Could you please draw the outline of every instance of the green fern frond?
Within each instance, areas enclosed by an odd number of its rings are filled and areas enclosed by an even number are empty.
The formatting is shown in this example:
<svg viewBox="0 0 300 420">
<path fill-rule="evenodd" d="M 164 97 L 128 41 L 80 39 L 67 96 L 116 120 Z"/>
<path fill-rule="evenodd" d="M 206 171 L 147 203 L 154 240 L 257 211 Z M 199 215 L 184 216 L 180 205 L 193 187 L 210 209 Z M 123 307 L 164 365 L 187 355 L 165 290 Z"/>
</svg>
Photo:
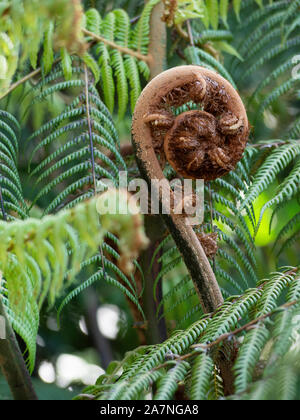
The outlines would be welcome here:
<svg viewBox="0 0 300 420">
<path fill-rule="evenodd" d="M 267 209 L 275 205 L 279 206 L 280 205 L 288 202 L 292 199 L 299 194 L 300 176 L 300 160 L 299 160 L 285 180 L 281 183 L 276 194 L 274 198 L 273 198 L 264 205 L 261 211 L 260 218 L 258 222 L 257 229 L 259 228 L 264 214 Z"/>
<path fill-rule="evenodd" d="M 204 353 L 197 356 L 193 364 L 192 371 L 193 371 L 191 381 L 191 399 L 199 401 L 201 400 L 205 400 L 208 393 L 210 383 L 213 375 L 214 369 L 214 363 L 211 357 Z"/>
<path fill-rule="evenodd" d="M 285 239 L 284 244 L 283 243 L 280 253 L 279 251 L 279 255 L 283 250 L 283 249 L 287 247 L 286 239 L 286 235 L 290 232 L 294 233 L 295 228 L 299 225 L 300 221 L 300 213 L 298 213 L 294 216 L 286 223 L 277 236 L 276 241 L 274 245 L 274 248 L 279 244 L 281 240 Z"/>
<path fill-rule="evenodd" d="M 95 33 L 96 35 L 100 35 L 101 33 L 102 19 L 99 12 L 95 8 L 91 8 L 85 12 L 86 20 L 86 28 L 91 32 Z"/>
<path fill-rule="evenodd" d="M 291 59 L 286 61 L 278 67 L 265 79 L 260 83 L 253 95 L 251 99 L 251 101 L 258 98 L 258 96 L 264 88 L 270 84 L 272 82 L 273 82 L 277 81 L 279 77 L 289 71 L 294 65 L 293 60 Z M 289 138 L 293 138 L 291 135 Z"/>
<path fill-rule="evenodd" d="M 27 219 L 25 221 L 1 222 L 0 227 L 1 244 L 0 249 L 0 270 L 6 282 L 6 289 L 0 291 L 7 298 L 8 315 L 13 326 L 26 343 L 29 354 L 28 362 L 32 371 L 34 365 L 37 329 L 39 324 L 39 308 L 42 303 L 41 299 L 48 297 L 51 306 L 57 297 L 61 295 L 65 287 L 73 282 L 75 275 L 80 271 L 80 263 L 95 253 L 102 242 L 107 229 L 117 234 L 129 232 L 132 222 L 130 213 L 124 216 L 116 215 L 119 223 L 114 222 L 114 217 L 108 217 L 102 216 L 100 228 L 98 213 L 96 209 L 97 199 L 81 204 L 70 210 L 63 211 L 54 216 L 48 216 L 41 220 Z M 51 269 L 49 279 L 49 264 Z"/>
<path fill-rule="evenodd" d="M 276 45 L 268 50 L 260 59 L 256 59 L 254 64 L 249 67 L 243 74 L 241 78 L 241 80 L 245 80 L 248 76 L 254 73 L 264 65 L 281 54 L 282 54 L 291 49 L 298 46 L 300 43 L 300 37 L 296 37 L 289 39 L 284 45 L 278 44 L 280 45 Z"/>
<path fill-rule="evenodd" d="M 250 289 L 235 302 L 225 302 L 222 312 L 218 312 L 214 318 L 210 321 L 206 329 L 205 334 L 201 338 L 200 342 L 205 343 L 210 342 L 216 340 L 220 336 L 224 334 L 229 332 L 236 327 L 240 319 L 243 319 L 246 315 L 256 304 L 262 293 L 259 289 Z"/>
<path fill-rule="evenodd" d="M 118 138 L 110 114 L 102 102 L 88 75 L 88 85 L 83 78 L 75 79 L 65 82 L 56 81 L 50 74 L 43 82 L 47 83 L 51 80 L 52 85 L 48 86 L 36 97 L 34 101 L 42 101 L 48 96 L 67 88 L 79 89 L 71 105 L 67 106 L 63 113 L 45 124 L 30 137 L 29 141 L 32 142 L 39 138 L 43 138 L 32 151 L 32 158 L 46 146 L 51 152 L 32 171 L 31 176 L 37 177 L 37 185 L 40 185 L 40 190 L 34 202 L 38 201 L 44 196 L 50 194 L 68 180 L 67 186 L 52 200 L 45 211 L 47 213 L 52 212 L 61 205 L 69 204 L 74 200 L 78 201 L 81 195 L 85 197 L 88 190 L 94 191 L 93 179 L 98 181 L 102 178 L 108 178 L 116 185 L 119 169 L 117 165 L 121 164 L 121 168 L 125 169 L 125 164 L 118 150 Z M 116 157 L 116 165 L 103 151 L 105 148 Z M 83 70 L 74 66 L 74 74 L 81 75 Z M 71 195 L 78 190 L 82 192 L 70 200 Z M 60 76 L 60 71 L 55 71 L 54 76 Z M 56 141 L 59 147 L 52 148 Z M 87 103 L 90 108 L 87 113 Z M 67 198 L 68 203 L 64 203 Z"/>
<path fill-rule="evenodd" d="M 294 272 L 293 274 L 283 273 L 275 273 L 271 279 L 267 281 L 263 280 L 261 284 L 264 284 L 264 292 L 260 299 L 257 303 L 256 310 L 256 316 L 258 317 L 265 314 L 273 311 L 276 307 L 279 298 L 282 292 L 288 288 L 292 284 L 295 279 Z"/>
<path fill-rule="evenodd" d="M 269 107 L 276 101 L 292 89 L 294 89 L 295 85 L 299 84 L 300 80 L 298 79 L 292 78 L 282 84 L 278 87 L 277 87 L 269 94 L 267 96 L 262 102 L 257 112 L 257 118 L 261 118 L 263 116 L 263 112 Z"/>
<path fill-rule="evenodd" d="M 173 398 L 176 391 L 178 387 L 179 382 L 184 380 L 190 367 L 189 362 L 181 362 L 175 363 L 175 366 L 168 370 L 167 374 L 161 378 L 158 382 L 157 386 L 157 390 L 154 396 L 153 400 L 170 400 Z"/>
<path fill-rule="evenodd" d="M 232 33 L 230 31 L 226 30 L 205 30 L 194 38 L 194 42 L 196 45 L 200 45 L 204 44 L 209 41 L 213 42 L 214 41 L 232 41 L 233 37 Z"/>
<path fill-rule="evenodd" d="M 149 25 L 151 13 L 153 9 L 161 0 L 150 0 L 146 5 L 136 26 L 132 34 L 130 43 L 130 47 L 136 51 L 144 55 L 148 54 L 149 41 L 150 29 L 150 23 Z"/>
<path fill-rule="evenodd" d="M 295 139 L 293 140 L 299 139 L 300 135 L 300 118 L 297 118 L 293 123 L 291 128 L 289 130 L 287 134 L 286 133 L 286 138 Z"/>
<path fill-rule="evenodd" d="M 258 361 L 259 361 L 260 355 L 269 338 L 269 332 L 264 324 L 259 324 L 252 330 L 247 334 L 241 347 L 239 351 L 239 355 L 234 368 L 235 373 L 236 377 L 235 383 L 236 393 L 241 393 L 245 391 L 252 380 L 255 367 Z"/>
<path fill-rule="evenodd" d="M 4 111 L 0 111 L 0 194 L 0 202 L 1 206 L 0 217 L 3 220 L 14 220 L 16 216 L 23 219 L 27 217 L 27 208 L 23 196 L 22 188 L 17 167 L 19 144 L 20 127 L 16 119 L 8 113 Z"/>
<path fill-rule="evenodd" d="M 217 30 L 219 25 L 219 4 L 218 0 L 206 0 L 206 5 L 211 25 L 214 30 Z"/>
<path fill-rule="evenodd" d="M 54 61 L 53 40 L 54 26 L 53 22 L 50 22 L 47 30 L 45 33 L 43 47 L 43 62 L 44 70 L 46 75 L 51 71 Z"/>
<path fill-rule="evenodd" d="M 230 298 L 213 314 L 201 319 L 186 330 L 174 332 L 168 340 L 161 344 L 141 348 L 139 353 L 131 353 L 119 364 L 103 377 L 95 387 L 89 388 L 96 399 L 128 399 L 137 398 L 144 399 L 149 395 L 155 399 L 172 399 L 179 383 L 184 385 L 186 395 L 193 400 L 215 399 L 224 398 L 224 386 L 218 365 L 218 347 L 230 340 L 232 335 L 243 334 L 244 338 L 239 347 L 238 354 L 233 366 L 235 380 L 236 394 L 229 398 L 238 399 L 264 398 L 272 390 L 282 398 L 287 398 L 295 395 L 295 383 L 290 376 L 289 368 L 287 375 L 281 380 L 279 389 L 274 388 L 279 371 L 292 357 L 290 351 L 296 326 L 291 320 L 299 313 L 300 284 L 298 270 L 292 267 L 280 273 L 276 273 L 268 280 L 257 284 L 257 288 L 246 291 L 243 295 Z M 263 351 L 267 343 L 271 349 L 267 367 L 262 377 L 256 365 L 263 356 Z M 284 358 L 280 357 L 281 351 L 277 346 L 283 339 L 287 338 Z M 282 307 L 278 306 L 279 296 L 286 294 L 286 304 Z M 155 372 L 159 372 L 159 376 L 151 376 Z M 272 316 L 275 322 L 269 322 Z M 107 380 L 107 387 L 102 386 Z M 119 369 L 123 365 L 123 372 Z"/>
</svg>

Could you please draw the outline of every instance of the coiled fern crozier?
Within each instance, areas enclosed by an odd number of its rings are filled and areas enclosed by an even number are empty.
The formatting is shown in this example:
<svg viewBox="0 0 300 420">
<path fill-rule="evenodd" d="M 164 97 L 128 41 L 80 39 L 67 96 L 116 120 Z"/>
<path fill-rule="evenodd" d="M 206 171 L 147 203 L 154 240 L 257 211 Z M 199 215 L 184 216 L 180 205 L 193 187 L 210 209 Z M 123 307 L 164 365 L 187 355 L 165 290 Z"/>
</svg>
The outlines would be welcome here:
<svg viewBox="0 0 300 420">
<path fill-rule="evenodd" d="M 36 376 L 45 355 L 37 345 L 37 336 L 46 329 L 43 321 L 54 314 L 62 324 L 74 325 L 84 313 L 87 321 L 95 309 L 92 322 L 87 322 L 87 331 L 100 353 L 103 374 L 75 398 L 82 400 L 221 400 L 291 400 L 300 398 L 299 340 L 300 294 L 299 248 L 300 244 L 300 175 L 299 53 L 300 37 L 299 0 L 114 0 L 106 3 L 101 0 L 11 0 L 0 2 L 0 314 L 7 320 L 9 341 L 0 340 L 0 366 L 15 399 L 35 399 L 30 375 Z M 146 214 L 144 219 L 138 214 L 101 214 L 101 205 L 120 188 L 123 210 L 132 210 L 130 196 L 123 191 L 120 173 L 127 172 L 129 181 L 144 177 L 150 185 L 148 174 L 170 181 L 190 171 L 197 162 L 217 176 L 206 174 L 203 189 L 203 223 L 183 230 L 184 218 L 174 227 L 165 215 L 161 218 Z M 100 335 L 95 320 L 97 309 L 85 303 L 88 287 L 98 303 L 119 305 L 120 333 L 113 345 Z M 159 72 L 166 78 L 161 90 L 152 94 L 150 109 L 142 113 L 140 107 Z M 221 152 L 228 149 L 234 136 L 241 139 L 233 153 L 243 149 L 242 157 L 235 166 Z M 165 70 L 178 67 L 186 69 L 188 64 L 194 73 L 177 86 L 181 69 L 174 70 L 173 80 L 167 80 Z M 233 100 L 240 97 L 248 115 L 234 124 Z M 170 157 L 169 145 L 177 138 L 182 160 Z M 224 141 L 212 149 L 205 143 L 208 136 Z M 204 306 L 203 297 L 211 295 L 213 305 Z M 87 341 L 83 341 L 73 352 L 81 352 Z M 211 282 L 201 290 L 206 273 Z M 78 313 L 67 320 L 74 304 Z M 138 139 L 137 125 L 146 136 Z M 199 71 L 207 76 L 194 80 Z M 193 183 L 193 194 L 200 193 Z M 198 125 L 191 120 L 197 114 Z M 107 179 L 114 188 L 108 190 Z M 193 147 L 185 143 L 194 140 Z"/>
</svg>

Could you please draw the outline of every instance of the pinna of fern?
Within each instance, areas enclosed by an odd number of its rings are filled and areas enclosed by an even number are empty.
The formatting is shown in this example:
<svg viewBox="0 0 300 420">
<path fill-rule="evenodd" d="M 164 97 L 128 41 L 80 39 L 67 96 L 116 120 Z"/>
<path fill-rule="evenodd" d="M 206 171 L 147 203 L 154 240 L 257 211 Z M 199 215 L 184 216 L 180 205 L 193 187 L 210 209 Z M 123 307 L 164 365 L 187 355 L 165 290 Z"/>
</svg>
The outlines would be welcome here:
<svg viewBox="0 0 300 420">
<path fill-rule="evenodd" d="M 100 98 L 98 93 L 93 84 L 93 78 L 82 62 L 72 59 L 72 80 L 65 81 L 63 77 L 63 70 L 61 64 L 57 64 L 51 73 L 38 84 L 35 97 L 33 103 L 39 103 L 57 92 L 61 92 L 67 89 L 74 92 L 73 100 L 66 107 L 62 113 L 40 127 L 28 140 L 29 144 L 37 144 L 33 148 L 31 160 L 35 159 L 38 163 L 31 172 L 31 176 L 36 178 L 37 185 L 42 185 L 34 202 L 58 190 L 59 194 L 51 201 L 44 213 L 50 213 L 62 206 L 70 206 L 94 195 L 98 187 L 98 182 L 103 178 L 109 179 L 116 187 L 120 168 L 125 170 L 125 163 L 118 150 L 118 136 L 110 114 Z M 42 160 L 34 158 L 37 154 L 47 147 L 48 153 Z M 115 159 L 111 160 L 105 153 L 106 149 Z M 61 188 L 64 184 L 66 188 Z M 39 91 L 42 86 L 43 90 Z"/>
</svg>

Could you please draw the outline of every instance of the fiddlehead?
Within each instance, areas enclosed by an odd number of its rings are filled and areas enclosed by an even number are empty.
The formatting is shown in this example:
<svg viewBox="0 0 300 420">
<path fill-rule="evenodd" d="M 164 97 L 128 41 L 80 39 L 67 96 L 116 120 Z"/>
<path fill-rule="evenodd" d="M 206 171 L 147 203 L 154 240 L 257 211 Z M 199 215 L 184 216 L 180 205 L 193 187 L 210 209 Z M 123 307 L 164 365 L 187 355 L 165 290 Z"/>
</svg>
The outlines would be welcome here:
<svg viewBox="0 0 300 420">
<path fill-rule="evenodd" d="M 163 168 L 166 160 L 177 173 L 185 178 L 211 180 L 216 179 L 231 171 L 242 157 L 248 139 L 249 127 L 246 111 L 238 94 L 230 83 L 214 72 L 200 67 L 192 66 L 182 66 L 167 71 L 156 77 L 144 90 L 137 104 L 133 119 L 133 142 L 139 167 L 149 185 L 153 179 L 164 180 Z M 187 225 L 186 220 L 171 209 L 171 215 L 164 214 L 163 218 L 184 258 L 193 280 L 205 313 L 214 311 L 223 301 L 214 273 L 199 240 L 192 227 Z M 165 193 L 173 194 L 170 187 L 165 184 L 157 192 L 163 210 L 165 205 L 163 198 Z M 179 107 L 186 106 L 192 103 L 194 109 L 176 115 Z"/>
<path fill-rule="evenodd" d="M 232 170 L 241 159 L 248 140 L 249 126 L 245 109 L 238 95 L 231 85 L 220 76 L 213 72 L 205 69 L 190 70 L 194 81 L 187 83 L 183 78 L 182 83 L 168 90 L 161 100 L 151 106 L 150 114 L 145 116 L 144 122 L 149 123 L 155 149 L 160 151 L 178 174 L 190 179 L 203 179 L 209 182 L 225 175 Z M 184 112 L 176 117 L 171 111 L 192 101 L 199 109 Z"/>
</svg>

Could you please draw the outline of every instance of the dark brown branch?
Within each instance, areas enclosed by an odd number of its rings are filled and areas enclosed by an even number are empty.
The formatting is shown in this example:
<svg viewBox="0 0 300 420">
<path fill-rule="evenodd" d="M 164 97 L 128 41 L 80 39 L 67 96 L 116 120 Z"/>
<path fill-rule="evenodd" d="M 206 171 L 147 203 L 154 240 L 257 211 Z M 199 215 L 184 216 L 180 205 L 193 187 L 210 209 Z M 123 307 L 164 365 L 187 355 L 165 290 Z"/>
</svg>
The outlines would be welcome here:
<svg viewBox="0 0 300 420">
<path fill-rule="evenodd" d="M 6 379 L 14 399 L 17 400 L 37 400 L 37 398 L 31 380 L 14 333 L 6 314 L 3 303 L 0 297 L 0 315 L 5 319 L 6 335 L 6 339 L 0 339 L 0 366 L 4 376 Z"/>
</svg>

